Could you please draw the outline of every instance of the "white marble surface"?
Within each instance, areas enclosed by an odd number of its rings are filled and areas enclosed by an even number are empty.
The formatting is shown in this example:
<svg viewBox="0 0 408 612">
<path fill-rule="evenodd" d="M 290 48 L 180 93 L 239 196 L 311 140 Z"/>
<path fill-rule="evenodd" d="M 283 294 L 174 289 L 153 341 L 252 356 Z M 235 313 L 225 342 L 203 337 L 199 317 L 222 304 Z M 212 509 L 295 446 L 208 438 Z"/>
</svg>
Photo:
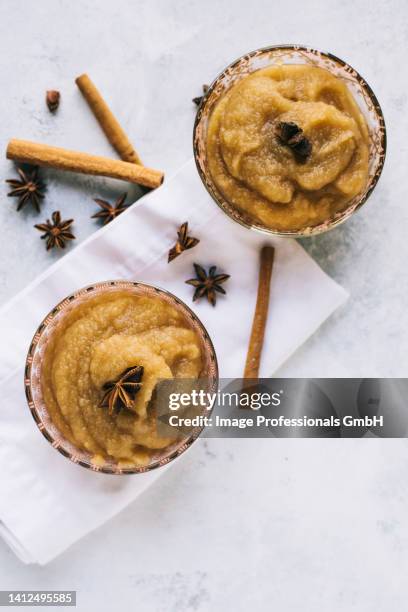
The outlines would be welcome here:
<svg viewBox="0 0 408 612">
<path fill-rule="evenodd" d="M 406 204 L 408 111 L 407 104 L 408 79 L 405 64 L 408 33 L 408 9 L 404 0 L 375 3 L 370 0 L 247 1 L 211 0 L 114 1 L 2 0 L 0 7 L 1 149 L 12 136 L 110 155 L 112 151 L 75 86 L 73 78 L 85 71 L 91 75 L 116 111 L 146 163 L 171 173 L 191 155 L 191 133 L 195 110 L 189 100 L 228 62 L 248 50 L 273 43 L 302 42 L 334 52 L 360 71 L 376 91 L 386 116 L 389 146 L 385 171 L 376 192 L 358 215 L 333 232 L 304 243 L 323 268 L 351 292 L 351 299 L 281 370 L 285 376 L 405 376 L 407 371 L 408 209 Z M 46 567 L 23 566 L 0 541 L 0 589 L 77 589 L 79 611 L 110 611 L 119 599 L 118 609 L 150 611 L 266 610 L 314 612 L 318 610 L 372 612 L 397 612 L 406 608 L 404 582 L 408 569 L 408 447 L 405 441 L 267 441 L 201 440 L 165 477 L 127 510 Z M 4 185 L 1 192 L 0 301 L 7 300 L 53 261 L 32 226 L 39 218 L 30 211 L 18 215 Z M 78 241 L 95 231 L 93 196 L 114 196 L 123 190 L 121 183 L 47 172 L 48 192 L 41 219 L 59 207 L 64 215 L 75 218 Z M 54 117 L 43 106 L 47 87 L 61 90 L 62 105 Z M 1 177 L 12 176 L 12 165 L 0 158 Z"/>
</svg>

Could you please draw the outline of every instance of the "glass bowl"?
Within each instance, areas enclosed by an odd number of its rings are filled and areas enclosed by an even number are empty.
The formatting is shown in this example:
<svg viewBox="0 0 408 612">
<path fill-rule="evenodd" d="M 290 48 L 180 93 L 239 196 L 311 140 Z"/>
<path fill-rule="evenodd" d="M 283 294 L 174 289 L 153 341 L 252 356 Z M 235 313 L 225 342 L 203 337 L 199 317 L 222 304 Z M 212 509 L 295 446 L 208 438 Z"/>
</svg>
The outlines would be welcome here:
<svg viewBox="0 0 408 612">
<path fill-rule="evenodd" d="M 247 228 L 275 235 L 298 237 L 312 236 L 330 230 L 347 219 L 364 204 L 375 187 L 381 174 L 384 163 L 386 150 L 386 134 L 384 118 L 379 102 L 370 87 L 359 73 L 344 61 L 329 53 L 298 45 L 280 45 L 263 48 L 244 55 L 232 63 L 219 74 L 210 86 L 201 103 L 197 113 L 193 134 L 193 147 L 195 160 L 200 177 L 207 190 L 217 204 L 229 217 Z M 345 209 L 319 225 L 306 227 L 300 230 L 274 230 L 263 225 L 242 212 L 226 200 L 215 185 L 208 170 L 206 145 L 208 122 L 213 108 L 223 94 L 236 82 L 254 71 L 276 64 L 289 64 L 313 65 L 325 69 L 346 82 L 367 122 L 370 138 L 369 161 L 369 175 L 366 187 L 359 195 L 353 198 Z"/>
<path fill-rule="evenodd" d="M 117 280 L 98 283 L 81 289 L 66 298 L 56 305 L 40 324 L 30 345 L 26 362 L 24 383 L 26 396 L 31 413 L 41 432 L 53 447 L 70 460 L 79 465 L 97 472 L 112 474 L 130 474 L 143 473 L 167 464 L 185 451 L 200 435 L 202 428 L 195 428 L 190 434 L 157 454 L 147 466 L 139 466 L 121 467 L 113 460 L 106 461 L 104 464 L 94 463 L 90 453 L 77 447 L 64 437 L 52 421 L 43 398 L 41 382 L 41 374 L 44 352 L 54 331 L 68 314 L 79 305 L 102 293 L 113 292 L 120 290 L 139 296 L 159 297 L 168 303 L 183 315 L 187 323 L 196 333 L 200 341 L 203 358 L 203 368 L 199 379 L 205 379 L 209 392 L 215 392 L 218 387 L 218 366 L 214 348 L 206 329 L 194 313 L 177 297 L 167 291 L 143 283 Z"/>
</svg>

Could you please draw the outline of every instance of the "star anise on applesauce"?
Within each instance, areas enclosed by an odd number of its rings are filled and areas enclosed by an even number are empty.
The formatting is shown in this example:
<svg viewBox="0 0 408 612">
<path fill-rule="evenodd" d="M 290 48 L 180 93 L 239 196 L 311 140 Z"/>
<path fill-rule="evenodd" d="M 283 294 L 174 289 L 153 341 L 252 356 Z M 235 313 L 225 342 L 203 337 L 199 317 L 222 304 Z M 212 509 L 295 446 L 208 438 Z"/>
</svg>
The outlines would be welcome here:
<svg viewBox="0 0 408 612">
<path fill-rule="evenodd" d="M 101 210 L 90 217 L 92 218 L 98 218 L 103 220 L 104 225 L 108 223 L 114 219 L 125 210 L 129 206 L 124 204 L 127 196 L 127 192 L 118 197 L 115 203 L 113 204 L 101 199 L 97 199 L 93 200 L 101 207 Z"/>
<path fill-rule="evenodd" d="M 54 247 L 65 249 L 66 242 L 75 239 L 75 236 L 71 233 L 70 229 L 74 219 L 61 220 L 61 216 L 59 211 L 54 211 L 52 214 L 52 223 L 48 218 L 46 222 L 47 223 L 37 224 L 34 227 L 43 233 L 40 239 L 46 239 L 46 247 L 47 251 Z"/>
<path fill-rule="evenodd" d="M 194 237 L 188 235 L 188 222 L 184 222 L 179 228 L 177 232 L 178 239 L 175 245 L 169 250 L 168 259 L 168 264 L 183 252 L 183 251 L 188 250 L 196 246 L 200 241 L 200 240 Z"/>
<path fill-rule="evenodd" d="M 278 122 L 275 127 L 275 132 L 281 144 L 288 146 L 292 151 L 296 160 L 300 163 L 305 163 L 310 156 L 312 151 L 312 144 L 305 136 L 302 129 L 293 122 Z"/>
<path fill-rule="evenodd" d="M 126 369 L 116 380 L 106 382 L 102 387 L 104 394 L 99 406 L 108 408 L 108 413 L 111 415 L 119 413 L 123 409 L 130 409 L 134 402 L 136 394 L 140 391 L 143 382 L 141 382 L 144 372 L 143 366 L 133 366 Z"/>
<path fill-rule="evenodd" d="M 226 295 L 226 291 L 220 286 L 231 277 L 227 274 L 216 274 L 216 266 L 212 266 L 209 268 L 208 275 L 203 267 L 198 264 L 194 264 L 194 268 L 196 273 L 196 278 L 190 279 L 185 282 L 196 288 L 193 297 L 193 302 L 203 297 L 206 297 L 209 303 L 213 306 L 215 306 L 217 297 L 216 292 Z"/>
<path fill-rule="evenodd" d="M 30 171 L 25 172 L 20 168 L 16 168 L 21 180 L 11 179 L 5 181 L 13 188 L 7 195 L 10 197 L 15 197 L 19 198 L 17 209 L 19 211 L 28 203 L 32 204 L 37 211 L 40 212 L 40 205 L 41 201 L 44 197 L 45 184 L 39 179 L 38 173 L 38 169 L 36 166 Z"/>
</svg>

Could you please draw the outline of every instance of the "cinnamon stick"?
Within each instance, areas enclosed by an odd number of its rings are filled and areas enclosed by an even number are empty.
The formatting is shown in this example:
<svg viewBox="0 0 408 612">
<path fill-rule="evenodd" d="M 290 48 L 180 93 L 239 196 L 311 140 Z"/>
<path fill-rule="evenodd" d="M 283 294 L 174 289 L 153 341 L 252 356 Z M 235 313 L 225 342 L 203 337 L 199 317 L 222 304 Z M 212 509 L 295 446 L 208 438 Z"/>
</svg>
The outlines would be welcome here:
<svg viewBox="0 0 408 612">
<path fill-rule="evenodd" d="M 129 140 L 126 134 L 105 101 L 97 88 L 87 74 L 83 74 L 75 80 L 77 85 L 87 102 L 105 134 L 110 143 L 118 153 L 122 160 L 132 163 L 142 164 L 140 157 Z"/>
<path fill-rule="evenodd" d="M 269 303 L 270 288 L 274 257 L 274 248 L 270 246 L 264 246 L 261 251 L 257 299 L 248 350 L 244 374 L 244 378 L 258 379 L 260 362 L 268 313 Z"/>
<path fill-rule="evenodd" d="M 13 139 L 9 142 L 6 154 L 8 158 L 19 162 L 50 167 L 86 174 L 104 176 L 119 179 L 152 188 L 156 188 L 162 184 L 164 177 L 163 173 L 157 170 L 148 168 L 141 165 L 94 155 L 69 150 L 44 144 L 34 143 L 29 141 Z"/>
</svg>

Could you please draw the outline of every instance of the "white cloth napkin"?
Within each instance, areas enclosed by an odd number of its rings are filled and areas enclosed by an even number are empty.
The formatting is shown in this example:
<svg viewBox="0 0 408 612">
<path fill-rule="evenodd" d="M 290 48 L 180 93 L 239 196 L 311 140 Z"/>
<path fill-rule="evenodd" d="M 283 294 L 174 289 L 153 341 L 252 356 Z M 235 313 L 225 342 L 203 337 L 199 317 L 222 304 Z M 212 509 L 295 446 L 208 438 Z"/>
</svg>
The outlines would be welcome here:
<svg viewBox="0 0 408 612">
<path fill-rule="evenodd" d="M 54 450 L 37 429 L 26 403 L 23 387 L 23 371 L 27 350 L 36 327 L 52 307 L 68 294 L 85 285 L 108 279 L 135 279 L 164 287 L 177 295 L 193 308 L 206 327 L 214 343 L 222 377 L 242 377 L 256 294 L 260 246 L 268 242 L 276 246 L 269 319 L 262 361 L 261 375 L 267 377 L 287 359 L 347 297 L 346 292 L 331 280 L 294 240 L 279 238 L 269 239 L 240 227 L 221 212 L 203 188 L 192 160 L 170 180 L 157 190 L 148 194 L 109 225 L 101 229 L 56 263 L 0 309 L 0 336 L 3 340 L 0 355 L 0 395 L 1 399 L 0 452 L 0 532 L 22 561 L 45 564 L 87 533 L 104 523 L 132 501 L 164 472 L 163 468 L 146 474 L 118 477 L 95 473 L 75 465 Z M 193 276 L 193 261 L 206 266 L 213 264 L 232 276 L 225 285 L 229 295 L 220 297 L 214 309 L 204 300 L 191 306 L 193 288 L 183 282 Z M 191 234 L 202 240 L 199 245 L 167 265 L 167 252 L 174 243 L 178 225 L 188 220 Z"/>
</svg>

